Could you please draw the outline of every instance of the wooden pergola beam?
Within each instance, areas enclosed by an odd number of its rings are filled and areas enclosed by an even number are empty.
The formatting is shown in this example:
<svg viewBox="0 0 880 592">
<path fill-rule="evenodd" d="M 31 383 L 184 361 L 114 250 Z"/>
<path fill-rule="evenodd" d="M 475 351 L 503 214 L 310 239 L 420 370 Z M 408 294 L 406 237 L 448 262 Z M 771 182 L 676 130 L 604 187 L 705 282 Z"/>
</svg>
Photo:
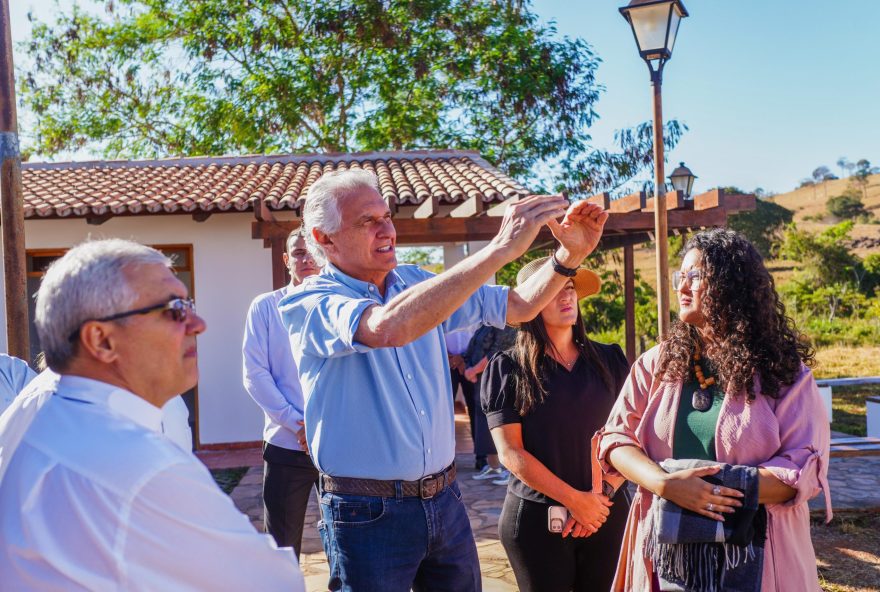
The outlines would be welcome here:
<svg viewBox="0 0 880 592">
<path fill-rule="evenodd" d="M 750 210 L 754 210 L 756 206 L 756 197 L 752 194 L 732 194 L 724 192 L 722 189 L 716 189 L 694 196 L 693 201 L 693 206 L 694 210 L 703 210 L 715 208 L 724 208 L 728 213 L 732 213 Z"/>
<path fill-rule="evenodd" d="M 690 202 L 685 200 L 683 193 L 676 191 L 665 192 L 666 205 L 667 211 L 677 209 L 689 208 Z M 650 212 L 654 212 L 654 202 L 655 198 L 653 196 L 646 198 L 645 205 L 642 211 Z"/>
<path fill-rule="evenodd" d="M 439 207 L 439 197 L 435 194 L 433 194 L 428 197 L 417 207 L 413 213 L 413 218 L 420 219 L 425 219 L 432 218 L 438 215 L 440 210 Z"/>
<path fill-rule="evenodd" d="M 441 242 L 456 242 L 490 240 L 498 232 L 502 218 L 487 216 L 477 216 L 464 218 L 438 217 L 426 219 L 406 218 L 397 218 L 394 222 L 397 233 L 397 242 L 402 245 L 411 244 L 429 244 Z M 698 211 L 690 210 L 669 210 L 668 215 L 668 224 L 670 229 L 678 228 L 720 226 L 726 223 L 727 213 L 722 207 Z M 624 214 L 611 212 L 605 227 L 606 239 L 621 233 L 646 233 L 653 230 L 653 213 L 637 211 Z M 283 237 L 300 225 L 299 220 L 283 221 L 257 221 L 252 222 L 252 238 L 257 239 L 270 239 L 278 236 Z"/>
<path fill-rule="evenodd" d="M 610 202 L 609 213 L 626 213 L 643 210 L 646 205 L 646 197 L 643 191 L 625 196 Z"/>
</svg>

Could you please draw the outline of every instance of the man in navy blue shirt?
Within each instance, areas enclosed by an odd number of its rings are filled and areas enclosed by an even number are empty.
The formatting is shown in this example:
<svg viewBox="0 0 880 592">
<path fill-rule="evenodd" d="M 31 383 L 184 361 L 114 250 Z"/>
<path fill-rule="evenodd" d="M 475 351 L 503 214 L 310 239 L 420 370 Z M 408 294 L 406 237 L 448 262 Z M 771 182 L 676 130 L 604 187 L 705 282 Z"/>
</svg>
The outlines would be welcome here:
<svg viewBox="0 0 880 592">
<path fill-rule="evenodd" d="M 598 244 L 607 215 L 600 207 L 582 201 L 570 207 L 563 196 L 531 196 L 509 206 L 496 236 L 485 247 L 437 277 L 411 265 L 396 265 L 396 235 L 390 212 L 372 173 L 358 170 L 325 175 L 309 188 L 303 215 L 308 246 L 329 261 L 320 275 L 308 278 L 279 303 L 283 322 L 288 329 L 305 399 L 305 426 L 309 449 L 321 475 L 321 533 L 330 564 L 330 589 L 391 592 L 413 590 L 480 590 L 481 581 L 475 543 L 454 475 L 454 422 L 445 332 L 530 320 L 554 297 L 571 272 Z M 546 223 L 560 243 L 553 260 L 517 289 L 484 285 L 500 267 L 522 255 Z"/>
</svg>

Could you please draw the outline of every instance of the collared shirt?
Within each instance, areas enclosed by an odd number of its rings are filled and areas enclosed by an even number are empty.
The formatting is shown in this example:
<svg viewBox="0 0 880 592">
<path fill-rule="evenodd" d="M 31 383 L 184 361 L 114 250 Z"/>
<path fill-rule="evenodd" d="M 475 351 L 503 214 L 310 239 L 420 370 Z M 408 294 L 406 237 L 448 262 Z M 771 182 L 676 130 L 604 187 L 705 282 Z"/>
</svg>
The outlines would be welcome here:
<svg viewBox="0 0 880 592">
<path fill-rule="evenodd" d="M 450 355 L 461 355 L 466 352 L 470 341 L 474 334 L 472 331 L 464 330 L 464 331 L 448 332 L 445 337 L 447 353 Z"/>
<path fill-rule="evenodd" d="M 247 519 L 217 487 L 206 468 L 196 458 L 161 435 L 162 411 L 126 390 L 86 378 L 65 375 L 56 381 L 44 380 L 55 394 L 35 393 L 17 398 L 0 419 L 0 568 L 3 589 L 124 590 L 197 590 L 230 589 L 304 590 L 303 580 L 291 549 L 277 549 L 269 537 L 256 532 Z M 43 397 L 41 407 L 32 403 Z"/>
<path fill-rule="evenodd" d="M 0 413 L 8 407 L 16 396 L 36 375 L 36 374 L 28 365 L 25 361 L 5 354 L 0 354 Z"/>
<path fill-rule="evenodd" d="M 293 355 L 288 334 L 281 322 L 278 304 L 292 287 L 286 286 L 281 289 L 258 296 L 251 304 L 247 317 L 242 348 L 244 385 L 245 389 L 265 413 L 264 440 L 276 446 L 291 450 L 302 450 L 295 433 L 302 427 L 297 422 L 303 420 L 303 396 L 296 364 Z"/>
<path fill-rule="evenodd" d="M 412 286 L 433 276 L 413 265 L 401 265 L 387 275 L 384 299 L 376 285 L 352 278 L 328 263 L 320 275 L 309 277 L 280 302 L 282 321 L 289 331 L 305 398 L 306 433 L 312 457 L 320 471 L 336 476 L 411 481 L 442 470 L 454 459 L 454 420 L 445 333 L 486 324 L 502 327 L 506 320 L 508 288 L 500 286 L 482 286 L 442 324 L 402 347 L 375 349 L 353 340 L 363 312 L 372 305 L 382 305 Z"/>
<path fill-rule="evenodd" d="M 189 410 L 186 403 L 180 394 L 168 400 L 161 410 L 162 414 L 162 433 L 178 446 L 185 451 L 191 452 L 193 447 L 192 432 L 189 423 Z"/>
</svg>

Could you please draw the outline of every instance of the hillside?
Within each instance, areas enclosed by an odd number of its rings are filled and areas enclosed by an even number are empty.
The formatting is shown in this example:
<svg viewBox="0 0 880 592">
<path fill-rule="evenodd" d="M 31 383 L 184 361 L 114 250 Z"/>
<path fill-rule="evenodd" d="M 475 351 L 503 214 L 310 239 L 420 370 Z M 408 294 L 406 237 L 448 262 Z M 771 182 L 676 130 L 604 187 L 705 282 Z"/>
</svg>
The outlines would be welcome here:
<svg viewBox="0 0 880 592">
<path fill-rule="evenodd" d="M 845 191 L 849 185 L 849 178 L 824 182 L 814 187 L 806 187 L 774 196 L 771 200 L 794 212 L 794 220 L 798 227 L 814 232 L 820 232 L 836 223 L 835 219 L 827 215 L 827 200 Z M 636 247 L 634 254 L 635 265 L 642 278 L 653 287 L 656 286 L 654 263 L 654 251 L 653 244 Z M 874 214 L 875 218 L 880 222 L 880 174 L 869 177 L 868 198 L 865 202 L 866 209 Z M 794 263 L 779 260 L 767 262 L 778 284 L 783 283 L 790 278 L 794 270 Z M 851 234 L 854 239 L 865 237 L 880 239 L 880 223 L 877 224 L 856 224 Z M 880 247 L 854 249 L 862 257 L 871 252 L 880 252 Z M 673 309 L 678 309 L 674 297 L 671 303 Z M 619 268 L 622 274 L 622 265 L 611 265 Z"/>
<path fill-rule="evenodd" d="M 772 201 L 795 212 L 795 222 L 801 228 L 815 232 L 820 231 L 837 222 L 827 214 L 827 199 L 841 194 L 849 187 L 850 179 L 839 179 L 773 196 Z M 854 239 L 863 237 L 880 238 L 880 174 L 870 176 L 867 191 L 867 199 L 863 199 L 866 209 L 873 213 L 878 223 L 855 225 L 851 234 Z M 855 251 L 861 256 L 880 250 L 876 247 L 872 249 L 862 248 Z"/>
</svg>

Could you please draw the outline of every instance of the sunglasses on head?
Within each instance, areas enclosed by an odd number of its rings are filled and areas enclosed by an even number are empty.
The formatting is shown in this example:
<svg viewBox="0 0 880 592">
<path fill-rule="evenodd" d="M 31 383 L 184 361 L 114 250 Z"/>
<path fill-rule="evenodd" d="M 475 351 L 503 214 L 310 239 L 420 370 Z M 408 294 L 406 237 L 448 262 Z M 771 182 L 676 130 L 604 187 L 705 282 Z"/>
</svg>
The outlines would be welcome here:
<svg viewBox="0 0 880 592">
<path fill-rule="evenodd" d="M 147 314 L 155 311 L 168 312 L 172 320 L 179 323 L 185 323 L 189 318 L 190 314 L 195 313 L 195 304 L 193 299 L 176 297 L 161 303 L 129 311 L 118 313 L 101 318 L 85 320 L 70 336 L 69 341 L 74 342 L 79 334 L 82 324 L 89 321 L 94 321 L 107 322 L 117 320 L 131 316 Z"/>
</svg>

